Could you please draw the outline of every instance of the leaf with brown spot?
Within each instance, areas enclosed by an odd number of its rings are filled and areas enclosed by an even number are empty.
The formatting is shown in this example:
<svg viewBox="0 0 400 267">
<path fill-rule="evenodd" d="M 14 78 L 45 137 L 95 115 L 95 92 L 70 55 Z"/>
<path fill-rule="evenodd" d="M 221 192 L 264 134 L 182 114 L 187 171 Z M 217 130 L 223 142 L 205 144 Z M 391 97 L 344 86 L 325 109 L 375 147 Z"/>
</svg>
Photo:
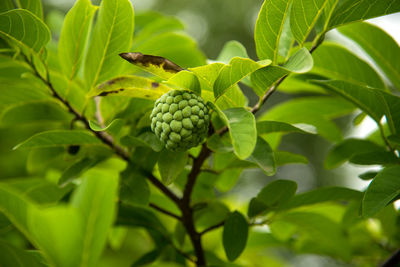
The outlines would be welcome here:
<svg viewBox="0 0 400 267">
<path fill-rule="evenodd" d="M 171 61 L 165 58 L 158 56 L 150 55 L 146 55 L 139 52 L 132 52 L 130 53 L 121 53 L 119 54 L 122 58 L 135 65 L 146 71 L 151 73 L 164 79 L 168 79 L 176 73 L 181 71 L 184 69 L 179 66 Z"/>
<path fill-rule="evenodd" d="M 88 93 L 88 97 L 101 96 L 106 96 L 110 95 L 115 96 L 125 96 L 137 98 L 153 99 L 156 100 L 162 95 L 172 89 L 164 84 L 158 83 L 151 79 L 146 78 L 137 76 L 127 75 L 114 78 L 101 84 Z"/>
</svg>

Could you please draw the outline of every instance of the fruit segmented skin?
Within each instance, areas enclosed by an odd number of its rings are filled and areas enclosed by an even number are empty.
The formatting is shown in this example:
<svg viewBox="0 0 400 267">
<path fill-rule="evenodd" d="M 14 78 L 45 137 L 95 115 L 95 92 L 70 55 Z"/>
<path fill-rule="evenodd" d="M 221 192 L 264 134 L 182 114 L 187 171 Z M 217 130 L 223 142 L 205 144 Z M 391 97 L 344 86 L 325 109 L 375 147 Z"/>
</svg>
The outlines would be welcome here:
<svg viewBox="0 0 400 267">
<path fill-rule="evenodd" d="M 164 143 L 166 148 L 173 151 L 183 151 L 199 145 L 206 136 L 208 131 L 210 117 L 209 116 L 209 111 L 205 104 L 203 99 L 192 92 L 184 90 L 173 90 L 161 96 L 155 103 L 153 110 L 150 116 L 151 122 L 151 128 L 158 138 Z"/>
</svg>

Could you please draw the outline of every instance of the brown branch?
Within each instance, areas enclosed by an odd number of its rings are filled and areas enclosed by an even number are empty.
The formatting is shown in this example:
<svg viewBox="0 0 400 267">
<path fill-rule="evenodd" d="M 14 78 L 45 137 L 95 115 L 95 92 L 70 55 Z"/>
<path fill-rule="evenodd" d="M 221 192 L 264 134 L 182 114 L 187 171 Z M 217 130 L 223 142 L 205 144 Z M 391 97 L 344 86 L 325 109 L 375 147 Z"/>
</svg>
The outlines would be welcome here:
<svg viewBox="0 0 400 267">
<path fill-rule="evenodd" d="M 218 228 L 223 226 L 225 222 L 226 221 L 223 221 L 215 225 L 211 226 L 207 228 L 201 232 L 200 231 L 200 235 L 203 235 L 210 231 L 215 230 L 213 229 L 218 229 Z"/>
<path fill-rule="evenodd" d="M 398 249 L 381 265 L 379 266 L 384 267 L 393 267 L 398 266 L 398 265 L 400 262 L 400 249 Z"/>
<path fill-rule="evenodd" d="M 197 158 L 194 159 L 193 165 L 190 173 L 189 173 L 187 182 L 185 186 L 183 196 L 181 200 L 180 208 L 182 212 L 182 222 L 190 238 L 197 258 L 196 261 L 197 266 L 205 266 L 206 264 L 205 256 L 201 241 L 201 234 L 196 231 L 193 218 L 193 210 L 191 206 L 191 195 L 196 181 L 198 176 L 201 171 L 201 168 L 206 159 L 208 158 L 211 152 L 207 147 L 205 143 L 203 143 L 201 151 Z"/>
<path fill-rule="evenodd" d="M 153 203 L 149 203 L 149 206 L 158 211 L 166 215 L 174 218 L 180 221 L 182 220 L 182 218 L 175 214 L 162 208 L 157 205 Z"/>
<path fill-rule="evenodd" d="M 42 77 L 36 68 L 33 62 L 29 60 L 27 56 L 23 54 L 25 60 L 31 67 L 35 74 L 41 81 L 47 85 L 51 92 L 53 97 L 59 101 L 67 108 L 68 112 L 75 116 L 75 120 L 79 120 L 84 124 L 85 128 L 91 132 L 106 145 L 110 147 L 116 154 L 127 162 L 131 162 L 129 153 L 122 147 L 115 144 L 111 136 L 105 132 L 101 132 L 95 131 L 90 128 L 89 120 L 83 115 L 74 109 L 68 101 L 62 98 L 60 94 L 56 91 L 54 87 L 50 81 L 49 71 L 47 69 L 47 78 Z M 170 189 L 160 182 L 157 178 L 152 175 L 152 173 L 147 171 L 142 168 L 139 168 L 139 171 L 156 187 L 166 195 L 179 206 L 179 199 Z"/>
</svg>

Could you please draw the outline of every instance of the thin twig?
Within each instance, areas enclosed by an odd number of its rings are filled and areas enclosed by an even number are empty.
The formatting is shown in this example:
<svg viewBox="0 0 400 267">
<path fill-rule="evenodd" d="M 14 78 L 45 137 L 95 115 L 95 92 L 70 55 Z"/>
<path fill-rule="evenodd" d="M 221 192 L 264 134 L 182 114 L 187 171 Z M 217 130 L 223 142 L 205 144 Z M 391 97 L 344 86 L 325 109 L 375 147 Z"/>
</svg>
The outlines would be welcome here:
<svg viewBox="0 0 400 267">
<path fill-rule="evenodd" d="M 180 221 L 181 221 L 181 217 L 180 217 L 177 215 L 171 212 L 164 209 L 153 203 L 149 203 L 149 206 L 158 211 L 164 214 L 174 218 Z"/>
<path fill-rule="evenodd" d="M 218 228 L 223 226 L 225 222 L 226 221 L 223 221 L 215 225 L 211 226 L 207 228 L 201 232 L 200 231 L 200 235 L 203 235 L 210 231 L 215 230 L 213 229 L 218 229 Z"/>
</svg>

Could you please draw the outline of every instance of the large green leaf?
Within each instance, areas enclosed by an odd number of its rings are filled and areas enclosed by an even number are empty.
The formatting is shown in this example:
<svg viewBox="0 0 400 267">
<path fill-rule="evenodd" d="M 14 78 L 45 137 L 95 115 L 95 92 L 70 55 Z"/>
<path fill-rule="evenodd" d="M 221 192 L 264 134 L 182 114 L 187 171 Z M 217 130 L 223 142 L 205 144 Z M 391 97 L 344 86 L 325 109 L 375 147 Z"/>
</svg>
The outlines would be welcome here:
<svg viewBox="0 0 400 267">
<path fill-rule="evenodd" d="M 227 90 L 236 84 L 248 75 L 259 69 L 267 66 L 271 64 L 271 60 L 267 60 L 256 62 L 250 59 L 246 58 L 235 57 L 230 61 L 229 65 L 225 65 L 220 71 L 218 76 L 214 83 L 214 96 L 217 98 L 224 94 L 226 90 Z"/>
<path fill-rule="evenodd" d="M 295 195 L 297 188 L 296 182 L 288 180 L 277 180 L 272 182 L 267 185 L 259 192 L 256 199 L 265 205 L 263 210 L 270 210 L 277 209 L 286 203 L 290 201 L 291 198 Z"/>
<path fill-rule="evenodd" d="M 93 17 L 97 8 L 91 4 L 90 0 L 78 0 L 67 14 L 64 21 L 58 45 L 58 55 L 59 63 L 65 75 L 71 80 L 78 72 L 83 59 L 90 27 L 91 27 Z"/>
<path fill-rule="evenodd" d="M 66 186 L 62 188 L 51 182 L 45 179 L 41 178 L 19 178 L 17 179 L 8 179 L 3 181 L 8 186 L 18 192 L 21 197 L 26 197 L 36 203 L 41 204 L 55 204 L 71 190 L 71 186 Z"/>
<path fill-rule="evenodd" d="M 301 46 L 304 44 L 308 36 L 316 23 L 324 8 L 330 0 L 297 0 L 292 3 L 290 22 L 292 32 L 295 38 Z"/>
<path fill-rule="evenodd" d="M 257 122 L 257 132 L 259 135 L 271 133 L 276 132 L 292 133 L 294 132 L 306 134 L 316 134 L 316 128 L 311 125 L 302 124 L 294 125 L 288 123 L 276 121 L 261 121 Z"/>
<path fill-rule="evenodd" d="M 233 261 L 238 258 L 245 248 L 246 246 L 248 234 L 248 224 L 245 218 L 242 214 L 236 211 L 229 215 L 224 224 L 223 237 L 223 244 L 226 255 L 229 261 Z"/>
<path fill-rule="evenodd" d="M 307 72 L 312 69 L 313 63 L 313 59 L 307 48 L 303 48 L 298 50 L 295 54 L 291 56 L 287 62 L 283 66 L 279 66 L 273 65 L 274 66 L 269 66 L 259 69 L 251 74 L 251 81 L 254 86 L 253 90 L 260 96 L 264 95 L 267 90 L 277 81 L 281 78 L 291 73 L 291 72 L 298 73 L 303 73 Z"/>
<path fill-rule="evenodd" d="M 292 124 L 299 123 L 306 123 L 315 126 L 319 134 L 329 140 L 339 141 L 341 138 L 341 132 L 331 120 L 331 119 L 348 114 L 354 110 L 354 108 L 351 104 L 344 100 L 340 100 L 339 98 L 325 97 L 304 97 L 287 101 L 282 104 L 277 105 L 261 116 L 258 120 L 261 121 L 267 120 L 280 121 Z"/>
<path fill-rule="evenodd" d="M 314 66 L 311 72 L 333 79 L 343 80 L 354 83 L 359 83 L 377 88 L 386 88 L 381 78 L 371 66 L 343 47 L 333 43 L 323 43 L 313 54 Z"/>
<path fill-rule="evenodd" d="M 297 230 L 297 241 L 294 246 L 301 252 L 306 253 L 310 253 L 325 254 L 340 258 L 344 260 L 350 260 L 351 250 L 349 245 L 348 238 L 340 225 L 329 218 L 320 214 L 311 212 L 289 212 L 278 217 L 278 221 L 283 221 L 296 226 Z"/>
<path fill-rule="evenodd" d="M 257 53 L 259 59 L 271 59 L 273 64 L 276 64 L 278 59 L 279 47 L 280 40 L 286 18 L 289 12 L 290 0 L 277 1 L 275 0 L 265 0 L 263 4 L 259 13 L 255 28 L 255 32 L 254 37 L 256 45 L 256 49 Z"/>
<path fill-rule="evenodd" d="M 187 152 L 172 152 L 165 149 L 160 154 L 158 161 L 159 172 L 164 183 L 169 184 L 173 182 L 184 169 L 187 163 L 188 159 L 188 157 Z"/>
<path fill-rule="evenodd" d="M 271 176 L 275 174 L 276 170 L 276 166 L 274 157 L 274 153 L 269 145 L 265 140 L 260 137 L 257 137 L 257 142 L 254 150 L 249 158 L 247 158 L 248 161 L 256 163 L 261 169 L 265 174 Z"/>
<path fill-rule="evenodd" d="M 160 56 L 166 58 L 184 68 L 200 66 L 206 64 L 206 59 L 203 53 L 199 49 L 195 41 L 187 35 L 181 32 L 167 32 L 169 31 L 157 34 L 145 39 L 146 40 L 137 44 L 134 37 L 134 42 L 132 48 L 133 51 L 139 51 L 144 54 L 155 55 Z M 140 34 L 135 37 L 140 37 Z"/>
<path fill-rule="evenodd" d="M 249 58 L 246 49 L 240 42 L 236 41 L 232 40 L 234 41 L 228 41 L 228 42 L 224 44 L 224 46 L 219 54 L 217 59 L 216 60 L 216 61 L 226 63 L 224 64 L 229 64 L 230 60 L 235 57 Z"/>
<path fill-rule="evenodd" d="M 329 26 L 330 29 L 335 27 L 352 22 L 355 22 L 372 18 L 389 14 L 395 13 L 400 11 L 400 2 L 396 0 L 381 0 L 377 1 L 373 0 L 347 0 L 336 8 L 332 16 Z"/>
<path fill-rule="evenodd" d="M 51 37 L 50 31 L 46 25 L 36 16 L 30 12 L 24 9 L 15 9 L 0 14 L 0 36 L 8 38 L 15 42 L 20 47 L 37 52 L 46 44 L 48 43 Z"/>
<path fill-rule="evenodd" d="M 225 125 L 229 128 L 229 132 L 234 149 L 235 154 L 241 159 L 245 159 L 249 157 L 252 153 L 256 145 L 257 137 L 257 133 L 254 115 L 250 112 L 243 108 L 233 108 L 222 111 L 213 104 L 209 103 L 212 107 L 218 114 L 220 118 L 224 121 Z"/>
<path fill-rule="evenodd" d="M 37 16 L 38 18 L 43 19 L 43 13 L 41 0 L 17 0 L 16 3 L 18 8 L 26 9 L 28 10 Z"/>
<path fill-rule="evenodd" d="M 0 266 L 4 266 L 25 267 L 43 267 L 48 266 L 43 263 L 31 253 L 20 248 L 15 247 L 8 242 L 0 240 L 0 250 L 2 252 L 0 256 Z"/>
<path fill-rule="evenodd" d="M 197 76 L 193 73 L 185 70 L 177 73 L 171 77 L 169 78 L 167 82 L 172 85 L 177 86 L 177 89 L 190 90 L 198 94 L 199 95 L 201 95 L 201 88 L 200 83 Z"/>
<path fill-rule="evenodd" d="M 50 264 L 54 266 L 67 267 L 79 266 L 79 257 L 83 247 L 83 243 L 81 239 L 84 235 L 82 218 L 79 216 L 79 212 L 74 208 L 70 206 L 55 206 L 55 207 L 44 209 L 35 208 L 29 215 L 29 229 L 30 231 L 37 241 L 38 246 L 48 259 Z"/>
<path fill-rule="evenodd" d="M 400 62 L 396 59 L 400 58 L 400 46 L 392 37 L 380 28 L 368 23 L 358 23 L 338 28 L 340 32 L 353 40 L 362 47 L 381 69 L 390 80 L 396 88 L 400 90 Z M 399 5 L 399 12 L 400 10 L 400 3 Z M 378 88 L 383 88 L 381 87 L 375 86 Z"/>
<path fill-rule="evenodd" d="M 302 206 L 312 205 L 317 203 L 335 201 L 343 201 L 360 200 L 362 196 L 362 192 L 355 190 L 347 188 L 341 187 L 325 187 L 321 188 L 315 189 L 314 190 L 299 194 L 295 196 L 287 203 L 282 207 L 286 209 L 295 208 Z"/>
<path fill-rule="evenodd" d="M 88 52 L 85 64 L 85 78 L 86 82 L 91 88 L 100 83 L 118 74 L 122 66 L 118 54 L 126 51 L 130 49 L 134 26 L 133 9 L 129 0 L 104 0 L 101 3 L 97 20 L 88 50 Z"/>
<path fill-rule="evenodd" d="M 398 166 L 386 168 L 382 171 L 377 174 L 367 189 L 364 196 L 362 203 L 362 212 L 363 216 L 368 217 L 372 216 L 382 209 L 387 205 L 395 200 L 400 193 L 400 182 L 399 178 L 400 172 L 400 167 Z"/>
<path fill-rule="evenodd" d="M 335 168 L 339 166 L 344 163 L 355 155 L 370 152 L 384 152 L 385 148 L 378 145 L 368 140 L 356 139 L 348 139 L 336 144 L 330 151 L 327 156 L 324 164 L 326 168 L 330 169 Z"/>
<path fill-rule="evenodd" d="M 166 93 L 171 90 L 171 88 L 163 84 L 150 79 L 138 76 L 125 75 L 123 76 L 117 77 L 105 82 L 94 88 L 88 94 L 89 97 L 96 96 L 115 96 L 130 97 L 147 99 L 156 100 L 162 95 Z"/>
<path fill-rule="evenodd" d="M 42 123 L 60 121 L 70 121 L 71 117 L 65 110 L 63 110 L 59 104 L 52 101 L 39 101 L 41 102 L 24 103 L 10 106 L 5 109 L 0 114 L 0 125 L 13 125 L 29 123 Z"/>
<path fill-rule="evenodd" d="M 86 145 L 84 144 L 97 145 L 102 144 L 102 142 L 94 136 L 85 131 L 81 131 L 75 130 L 76 131 L 60 130 L 54 130 L 52 131 L 42 132 L 35 135 L 23 142 L 14 147 L 14 149 L 29 149 L 41 147 L 49 147 L 69 145 Z"/>
<path fill-rule="evenodd" d="M 83 245 L 82 251 L 77 251 L 80 255 L 79 266 L 96 266 L 102 252 L 106 244 L 108 232 L 112 225 L 116 214 L 116 201 L 118 185 L 118 172 L 102 169 L 92 169 L 83 175 L 83 182 L 74 193 L 71 202 L 71 206 L 77 209 L 82 219 L 83 225 L 83 236 L 79 236 Z M 68 254 L 68 251 L 63 252 Z"/>
<path fill-rule="evenodd" d="M 351 102 L 362 110 L 378 123 L 379 123 L 383 115 L 385 115 L 388 124 L 393 134 L 400 130 L 400 97 L 384 92 L 381 90 L 350 83 L 343 81 L 317 81 L 315 82 L 323 86 L 327 89 L 336 93 L 342 96 L 346 99 Z"/>
<path fill-rule="evenodd" d="M 277 167 L 278 166 L 280 166 L 288 164 L 307 164 L 309 163 L 308 159 L 304 156 L 299 154 L 292 153 L 287 151 L 275 151 L 274 154 Z"/>
</svg>

